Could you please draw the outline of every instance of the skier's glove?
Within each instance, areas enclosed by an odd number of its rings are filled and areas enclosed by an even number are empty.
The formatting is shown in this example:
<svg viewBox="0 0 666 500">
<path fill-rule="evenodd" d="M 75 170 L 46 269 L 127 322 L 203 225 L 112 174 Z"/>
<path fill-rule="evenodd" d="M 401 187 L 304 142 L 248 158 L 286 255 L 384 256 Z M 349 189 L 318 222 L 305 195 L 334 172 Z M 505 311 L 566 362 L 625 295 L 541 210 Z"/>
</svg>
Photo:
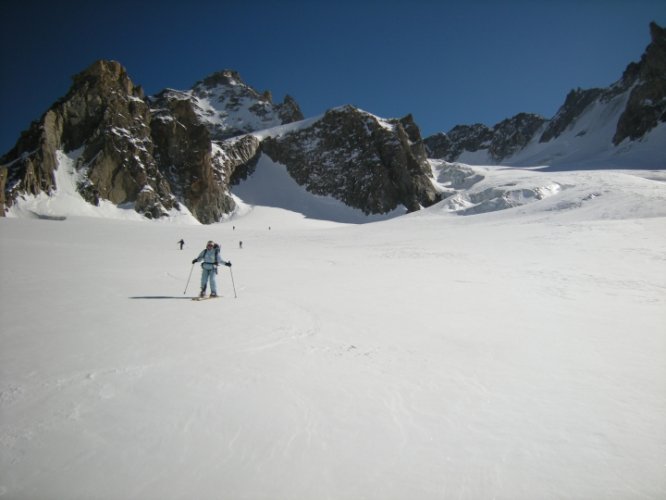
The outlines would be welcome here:
<svg viewBox="0 0 666 500">
<path fill-rule="evenodd" d="M 194 259 L 192 262 L 192 264 L 195 264 L 197 261 L 197 259 Z"/>
<path fill-rule="evenodd" d="M 227 263 L 226 261 L 225 266 L 229 267 L 233 266 L 232 265 L 230 261 L 228 262 Z"/>
</svg>

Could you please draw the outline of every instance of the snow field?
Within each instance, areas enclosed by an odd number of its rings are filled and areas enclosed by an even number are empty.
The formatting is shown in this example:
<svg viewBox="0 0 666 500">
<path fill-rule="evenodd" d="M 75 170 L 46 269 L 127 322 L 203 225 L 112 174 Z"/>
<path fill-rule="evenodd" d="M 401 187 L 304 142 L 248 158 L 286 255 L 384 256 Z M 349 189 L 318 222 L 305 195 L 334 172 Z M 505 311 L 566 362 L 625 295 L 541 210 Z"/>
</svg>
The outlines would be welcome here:
<svg viewBox="0 0 666 500">
<path fill-rule="evenodd" d="M 64 221 L 13 218 L 0 220 L 1 287 L 3 328 L 0 338 L 0 495 L 7 498 L 191 498 L 278 499 L 525 498 L 658 498 L 666 494 L 665 370 L 666 232 L 659 202 L 665 194 L 663 182 L 625 175 L 587 179 L 592 173 L 564 173 L 554 179 L 567 188 L 543 200 L 500 212 L 464 217 L 448 214 L 444 205 L 388 221 L 356 226 L 309 219 L 278 208 L 251 207 L 245 216 L 211 226 L 70 217 Z M 183 293 L 193 258 L 209 238 L 221 242 L 223 258 L 232 261 L 238 299 L 234 299 L 227 267 L 217 276 L 222 299 L 197 303 L 187 299 L 197 291 L 200 269 L 195 266 L 186 297 Z M 510 183 L 536 172 L 487 171 L 485 183 Z M 602 195 L 583 201 L 593 183 Z M 175 243 L 182 237 L 187 243 L 182 252 Z"/>
</svg>

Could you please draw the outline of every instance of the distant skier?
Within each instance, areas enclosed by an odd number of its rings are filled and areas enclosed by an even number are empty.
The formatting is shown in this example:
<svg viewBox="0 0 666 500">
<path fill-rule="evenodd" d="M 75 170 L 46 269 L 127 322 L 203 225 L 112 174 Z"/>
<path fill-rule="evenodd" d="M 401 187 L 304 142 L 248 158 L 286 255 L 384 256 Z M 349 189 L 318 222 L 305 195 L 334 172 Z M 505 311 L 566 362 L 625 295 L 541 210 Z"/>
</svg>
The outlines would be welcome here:
<svg viewBox="0 0 666 500">
<path fill-rule="evenodd" d="M 241 241 L 239 241 L 239 248 L 242 249 L 243 247 L 243 242 Z"/>
<path fill-rule="evenodd" d="M 185 243 L 183 239 L 180 239 L 177 243 L 179 244 L 180 248 L 180 250 L 182 250 Z"/>
<path fill-rule="evenodd" d="M 208 241 L 206 248 L 192 261 L 192 265 L 202 260 L 201 290 L 199 295 L 202 299 L 205 296 L 207 285 L 210 281 L 210 286 L 211 292 L 210 297 L 217 297 L 217 287 L 216 280 L 217 268 L 219 264 L 223 264 L 231 268 L 231 262 L 223 260 L 220 255 L 220 246 L 212 241 Z"/>
</svg>

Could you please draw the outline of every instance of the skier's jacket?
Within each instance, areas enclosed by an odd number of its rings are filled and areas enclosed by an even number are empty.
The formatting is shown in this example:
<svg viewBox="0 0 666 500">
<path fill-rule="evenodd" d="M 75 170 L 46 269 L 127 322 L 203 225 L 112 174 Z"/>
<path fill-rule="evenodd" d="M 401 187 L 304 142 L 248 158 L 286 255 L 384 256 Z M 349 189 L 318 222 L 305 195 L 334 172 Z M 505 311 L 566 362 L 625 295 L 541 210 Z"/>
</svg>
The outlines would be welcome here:
<svg viewBox="0 0 666 500">
<path fill-rule="evenodd" d="M 217 265 L 224 263 L 220 255 L 220 247 L 216 244 L 211 250 L 205 249 L 199 254 L 196 260 L 199 261 L 203 261 L 202 266 L 203 269 L 211 270 L 217 268 Z"/>
</svg>

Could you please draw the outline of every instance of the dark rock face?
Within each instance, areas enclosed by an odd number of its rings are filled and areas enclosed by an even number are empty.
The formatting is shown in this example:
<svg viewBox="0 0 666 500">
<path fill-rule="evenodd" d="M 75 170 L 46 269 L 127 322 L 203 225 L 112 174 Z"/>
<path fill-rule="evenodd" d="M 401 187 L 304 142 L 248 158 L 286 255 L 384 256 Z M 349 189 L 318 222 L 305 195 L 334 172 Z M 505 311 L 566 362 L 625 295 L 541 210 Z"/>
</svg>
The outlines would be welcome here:
<svg viewBox="0 0 666 500">
<path fill-rule="evenodd" d="M 5 177 L 5 203 L 11 205 L 12 200 L 20 193 L 35 195 L 42 191 L 48 193 L 52 192 L 55 187 L 54 171 L 57 165 L 55 152 L 60 142 L 59 136 L 49 127 L 43 126 L 38 122 L 33 122 L 28 130 L 23 133 L 14 148 L 0 159 L 0 163 L 6 171 Z M 43 120 L 55 121 L 57 118 L 55 114 L 48 111 Z"/>
<path fill-rule="evenodd" d="M 310 127 L 265 140 L 262 144 L 262 150 L 272 159 L 285 165 L 293 178 L 311 192 L 320 195 L 330 195 L 350 206 L 361 209 L 367 214 L 387 213 L 402 204 L 411 211 L 438 201 L 438 196 L 430 180 L 431 172 L 418 129 L 410 116 L 397 120 L 382 120 L 350 106 L 346 106 L 329 111 Z"/>
<path fill-rule="evenodd" d="M 168 91 L 159 95 L 153 103 L 153 116 L 151 122 L 151 133 L 155 146 L 155 157 L 165 177 L 173 188 L 174 193 L 199 221 L 206 223 L 216 222 L 223 214 L 232 210 L 235 204 L 227 192 L 224 181 L 224 172 L 215 166 L 214 155 L 210 135 L 206 126 L 200 123 L 190 100 L 179 98 L 181 94 L 173 91 Z"/>
<path fill-rule="evenodd" d="M 228 164 L 232 173 L 231 176 L 231 184 L 234 185 L 245 179 L 253 173 L 261 153 L 261 141 L 252 135 L 246 135 L 238 138 L 230 139 L 223 142 L 222 147 L 226 154 Z"/>
<path fill-rule="evenodd" d="M 9 202 L 19 193 L 37 194 L 42 191 L 49 193 L 55 188 L 54 171 L 57 167 L 56 150 L 68 152 L 79 150 L 76 169 L 84 174 L 78 190 L 89 203 L 98 204 L 101 198 L 117 204 L 134 203 L 135 209 L 149 217 L 160 217 L 176 204 L 169 187 L 158 169 L 153 157 L 153 145 L 149 126 L 150 114 L 141 88 L 133 85 L 120 63 L 99 60 L 83 72 L 75 76 L 73 85 L 68 94 L 53 105 L 38 122 L 34 122 L 12 150 L 0 160 L 9 170 L 8 196 Z"/>
<path fill-rule="evenodd" d="M 447 133 L 439 132 L 423 139 L 423 143 L 427 154 L 430 158 L 442 159 L 446 161 L 452 161 L 459 156 L 460 152 L 456 154 L 453 142 Z"/>
<path fill-rule="evenodd" d="M 525 147 L 531 140 L 535 134 L 543 125 L 546 119 L 538 115 L 526 113 L 521 113 L 509 119 L 502 121 L 493 128 L 493 138 L 489 150 L 491 157 L 498 161 L 511 156 Z"/>
<path fill-rule="evenodd" d="M 482 124 L 475 124 L 471 125 L 459 125 L 450 130 L 447 134 L 441 133 L 425 138 L 423 142 L 426 148 L 429 157 L 454 161 L 465 151 L 475 152 L 481 149 L 486 149 L 489 147 L 493 137 L 492 130 Z"/>
<path fill-rule="evenodd" d="M 281 123 L 285 124 L 303 120 L 304 117 L 297 103 L 290 95 L 286 95 L 284 99 L 282 104 L 275 105 L 278 111 L 278 114 L 281 119 Z"/>
<path fill-rule="evenodd" d="M 623 86 L 635 85 L 631 92 L 627 106 L 618 123 L 616 133 L 612 140 L 616 146 L 626 138 L 634 140 L 642 137 L 661 122 L 666 122 L 666 30 L 655 23 L 650 23 L 651 41 L 639 63 L 632 63 L 626 69 L 621 82 Z"/>
<path fill-rule="evenodd" d="M 555 116 L 549 123 L 546 129 L 540 138 L 540 142 L 547 142 L 557 137 L 569 127 L 573 121 L 577 119 L 589 105 L 599 98 L 602 93 L 602 89 L 591 89 L 587 90 L 577 89 L 569 92 L 564 103 L 560 108 Z"/>
<path fill-rule="evenodd" d="M 424 140 L 428 152 L 432 158 L 439 158 L 450 162 L 455 161 L 464 151 L 473 152 L 486 149 L 492 159 L 498 162 L 505 158 L 510 156 L 527 145 L 546 120 L 542 116 L 532 114 L 522 113 L 496 124 L 492 129 L 482 124 L 466 125 L 460 125 L 455 127 L 447 134 L 440 133 L 429 137 Z"/>
</svg>

